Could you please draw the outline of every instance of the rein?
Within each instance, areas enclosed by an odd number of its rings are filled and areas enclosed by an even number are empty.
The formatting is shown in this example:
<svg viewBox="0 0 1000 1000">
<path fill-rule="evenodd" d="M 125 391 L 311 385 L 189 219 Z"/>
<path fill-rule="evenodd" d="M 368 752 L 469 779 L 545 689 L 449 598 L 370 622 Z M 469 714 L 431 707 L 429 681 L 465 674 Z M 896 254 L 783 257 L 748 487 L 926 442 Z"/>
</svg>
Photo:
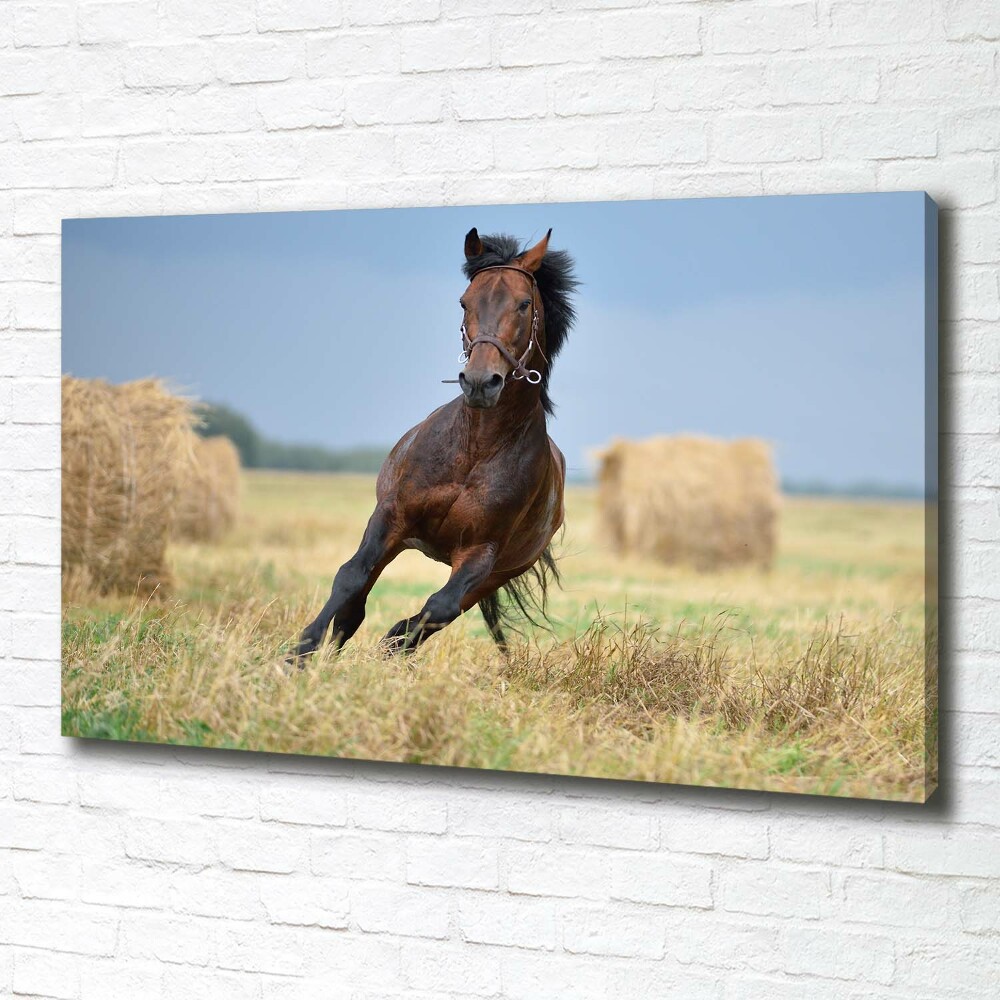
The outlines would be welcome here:
<svg viewBox="0 0 1000 1000">
<path fill-rule="evenodd" d="M 525 275 L 531 281 L 532 314 L 531 329 L 528 346 L 520 358 L 515 357 L 508 347 L 497 337 L 487 334 L 479 334 L 473 339 L 469 339 L 464 322 L 461 327 L 463 350 L 458 359 L 460 364 L 466 365 L 470 359 L 472 349 L 480 343 L 486 343 L 494 346 L 513 368 L 506 379 L 525 380 L 532 385 L 538 385 L 543 378 L 539 370 L 526 368 L 526 362 L 536 347 L 543 360 L 548 363 L 537 339 L 539 317 L 537 305 L 537 283 L 534 275 L 524 268 L 510 264 L 501 264 L 482 268 L 473 275 L 473 279 L 486 271 L 499 270 L 511 270 Z M 459 379 L 442 380 L 443 383 L 457 383 Z"/>
</svg>

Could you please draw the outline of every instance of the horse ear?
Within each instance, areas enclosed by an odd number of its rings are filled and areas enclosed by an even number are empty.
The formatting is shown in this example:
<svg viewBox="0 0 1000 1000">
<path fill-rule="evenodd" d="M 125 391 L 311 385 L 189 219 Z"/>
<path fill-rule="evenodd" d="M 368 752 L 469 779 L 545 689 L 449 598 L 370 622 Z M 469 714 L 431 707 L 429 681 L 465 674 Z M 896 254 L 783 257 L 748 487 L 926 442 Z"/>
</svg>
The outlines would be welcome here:
<svg viewBox="0 0 1000 1000">
<path fill-rule="evenodd" d="M 479 256 L 483 253 L 483 246 L 476 228 L 474 226 L 466 235 L 465 239 L 464 250 L 467 261 Z"/>
<path fill-rule="evenodd" d="M 544 237 L 535 246 L 528 250 L 518 259 L 521 266 L 526 270 L 534 272 L 538 269 L 546 252 L 552 229 L 550 228 Z"/>
</svg>

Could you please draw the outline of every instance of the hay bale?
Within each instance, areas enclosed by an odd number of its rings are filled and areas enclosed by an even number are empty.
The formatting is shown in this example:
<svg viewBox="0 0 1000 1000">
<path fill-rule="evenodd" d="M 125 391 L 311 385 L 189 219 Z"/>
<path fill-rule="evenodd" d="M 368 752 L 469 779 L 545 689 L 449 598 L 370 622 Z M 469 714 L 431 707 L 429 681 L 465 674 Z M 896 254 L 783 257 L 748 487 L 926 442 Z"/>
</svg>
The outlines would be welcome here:
<svg viewBox="0 0 1000 1000">
<path fill-rule="evenodd" d="M 756 438 L 728 441 L 696 436 L 661 436 L 642 441 L 616 440 L 595 455 L 599 461 L 598 536 L 617 553 L 643 555 L 667 563 L 685 563 L 703 571 L 746 562 L 769 569 L 774 557 L 780 494 L 770 446 Z"/>
<path fill-rule="evenodd" d="M 115 386 L 107 382 L 64 376 L 62 386 L 62 561 L 64 590 L 147 594 L 168 589 L 171 579 L 165 559 L 180 493 L 193 457 L 193 416 L 189 401 L 169 393 L 158 380 L 147 379 Z"/>
<path fill-rule="evenodd" d="M 240 502 L 241 470 L 239 451 L 230 439 L 224 436 L 215 436 L 207 438 L 198 438 L 194 447 L 194 460 L 189 479 L 181 496 L 174 537 L 191 541 L 217 541 L 231 530 L 237 520 Z"/>
</svg>

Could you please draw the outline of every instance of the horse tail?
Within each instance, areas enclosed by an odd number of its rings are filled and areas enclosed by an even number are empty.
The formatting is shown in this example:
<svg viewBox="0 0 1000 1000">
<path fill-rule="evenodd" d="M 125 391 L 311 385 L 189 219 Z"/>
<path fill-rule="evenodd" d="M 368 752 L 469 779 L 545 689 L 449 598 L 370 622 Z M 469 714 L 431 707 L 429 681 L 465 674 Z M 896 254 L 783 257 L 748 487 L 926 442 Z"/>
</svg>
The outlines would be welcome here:
<svg viewBox="0 0 1000 1000">
<path fill-rule="evenodd" d="M 547 609 L 549 587 L 553 584 L 561 585 L 561 577 L 551 546 L 547 546 L 538 559 L 528 570 L 508 582 L 491 595 L 478 601 L 480 609 L 493 637 L 499 645 L 503 645 L 503 627 L 507 627 L 522 636 L 525 622 L 552 632 L 552 621 Z"/>
</svg>

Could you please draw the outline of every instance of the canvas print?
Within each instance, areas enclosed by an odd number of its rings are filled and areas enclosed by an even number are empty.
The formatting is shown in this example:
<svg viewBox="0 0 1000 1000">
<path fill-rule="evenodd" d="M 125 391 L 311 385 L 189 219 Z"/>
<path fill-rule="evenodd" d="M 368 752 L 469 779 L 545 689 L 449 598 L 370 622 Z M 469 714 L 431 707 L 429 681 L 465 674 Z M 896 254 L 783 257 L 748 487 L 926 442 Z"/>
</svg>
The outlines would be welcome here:
<svg viewBox="0 0 1000 1000">
<path fill-rule="evenodd" d="M 62 543 L 63 733 L 67 736 L 922 802 L 936 786 L 937 214 L 924 193 L 878 194 L 65 220 L 63 227 Z"/>
</svg>

